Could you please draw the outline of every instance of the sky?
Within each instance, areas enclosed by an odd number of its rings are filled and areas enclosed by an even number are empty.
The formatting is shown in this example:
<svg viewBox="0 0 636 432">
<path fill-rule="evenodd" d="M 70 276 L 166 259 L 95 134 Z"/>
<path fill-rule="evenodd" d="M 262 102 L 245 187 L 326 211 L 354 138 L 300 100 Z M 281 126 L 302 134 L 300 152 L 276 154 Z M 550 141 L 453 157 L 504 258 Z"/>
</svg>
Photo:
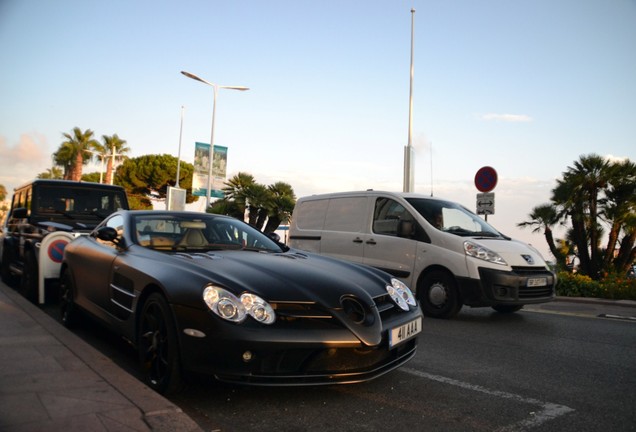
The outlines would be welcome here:
<svg viewBox="0 0 636 432">
<path fill-rule="evenodd" d="M 319 1 L 113 0 L 0 0 L 0 182 L 9 191 L 51 167 L 51 157 L 74 126 L 94 131 L 96 138 L 114 134 L 127 141 L 130 157 L 167 153 L 193 163 L 195 142 L 210 142 L 214 88 L 180 74 L 185 70 L 219 86 L 247 86 L 250 91 L 218 90 L 214 144 L 228 147 L 228 177 L 244 171 L 265 185 L 280 181 L 289 182 L 298 197 L 320 193 L 370 189 L 398 191 L 403 190 L 404 147 L 408 145 L 412 17 L 413 41 L 412 145 L 414 149 L 414 191 L 459 202 L 472 210 L 476 209 L 475 173 L 485 165 L 496 169 L 495 212 L 487 221 L 504 233 L 534 245 L 547 259 L 551 258 L 542 234 L 518 228 L 535 206 L 549 202 L 556 181 L 582 155 L 593 154 L 636 161 L 636 0 L 323 0 Z M 83 172 L 99 171 L 99 165 L 92 165 Z"/>
</svg>

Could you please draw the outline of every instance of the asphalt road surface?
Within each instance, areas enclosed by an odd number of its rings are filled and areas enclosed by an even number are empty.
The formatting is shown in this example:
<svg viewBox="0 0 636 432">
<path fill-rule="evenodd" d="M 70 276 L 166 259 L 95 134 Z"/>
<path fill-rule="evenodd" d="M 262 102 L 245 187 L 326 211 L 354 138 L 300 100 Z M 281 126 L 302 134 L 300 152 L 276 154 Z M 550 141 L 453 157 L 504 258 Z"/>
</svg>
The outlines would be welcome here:
<svg viewBox="0 0 636 432">
<path fill-rule="evenodd" d="M 170 398 L 207 431 L 465 431 L 636 431 L 636 308 L 610 307 L 587 304 L 555 302 L 544 305 L 529 307 L 515 314 L 499 314 L 489 309 L 463 309 L 455 320 L 425 319 L 416 357 L 405 366 L 369 383 L 354 385 L 270 388 L 227 385 L 203 378 L 193 382 L 179 395 Z M 97 326 L 87 325 L 85 329 L 74 331 L 134 375 L 137 375 L 136 356 L 130 347 Z"/>
</svg>

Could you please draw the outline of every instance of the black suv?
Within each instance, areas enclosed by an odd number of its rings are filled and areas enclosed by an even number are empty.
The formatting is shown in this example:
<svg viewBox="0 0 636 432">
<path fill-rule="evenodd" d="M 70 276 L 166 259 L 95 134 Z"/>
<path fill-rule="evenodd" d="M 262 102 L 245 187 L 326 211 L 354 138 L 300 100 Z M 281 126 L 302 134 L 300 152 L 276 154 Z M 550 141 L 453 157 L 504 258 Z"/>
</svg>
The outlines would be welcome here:
<svg viewBox="0 0 636 432">
<path fill-rule="evenodd" d="M 106 217 L 117 210 L 130 208 L 123 187 L 96 183 L 38 179 L 15 189 L 10 208 L 5 224 L 0 230 L 0 274 L 3 281 L 9 285 L 20 288 L 24 296 L 34 302 L 38 301 L 38 293 L 45 292 L 40 289 L 40 276 L 44 275 L 43 283 L 57 282 L 63 247 L 76 236 L 88 233 Z M 58 241 L 52 243 L 44 240 L 47 236 L 59 237 Z M 40 297 L 39 302 L 45 301 Z"/>
</svg>

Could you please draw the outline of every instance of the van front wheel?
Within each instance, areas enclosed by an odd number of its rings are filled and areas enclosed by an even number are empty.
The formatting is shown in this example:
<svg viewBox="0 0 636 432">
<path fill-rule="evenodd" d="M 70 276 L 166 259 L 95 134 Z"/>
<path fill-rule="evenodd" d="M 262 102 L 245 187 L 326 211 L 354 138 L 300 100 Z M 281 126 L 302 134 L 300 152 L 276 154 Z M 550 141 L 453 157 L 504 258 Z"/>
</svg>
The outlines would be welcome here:
<svg viewBox="0 0 636 432">
<path fill-rule="evenodd" d="M 458 313 L 462 306 L 455 281 L 452 276 L 445 272 L 441 271 L 432 271 L 423 278 L 417 288 L 417 292 L 423 312 L 427 316 L 435 318 L 452 318 Z"/>
</svg>

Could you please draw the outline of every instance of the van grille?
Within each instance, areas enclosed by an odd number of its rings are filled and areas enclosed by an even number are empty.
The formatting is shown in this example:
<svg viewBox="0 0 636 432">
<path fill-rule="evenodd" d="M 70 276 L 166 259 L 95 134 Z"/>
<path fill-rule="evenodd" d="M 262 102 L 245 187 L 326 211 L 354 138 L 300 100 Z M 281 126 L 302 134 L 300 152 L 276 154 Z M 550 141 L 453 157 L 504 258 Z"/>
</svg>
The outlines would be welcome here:
<svg viewBox="0 0 636 432">
<path fill-rule="evenodd" d="M 547 285 L 536 287 L 520 286 L 518 294 L 519 299 L 533 299 L 550 297 L 554 295 L 554 278 L 551 272 L 547 271 L 545 267 L 527 267 L 513 266 L 513 271 L 519 275 L 527 277 L 547 277 Z"/>
</svg>

